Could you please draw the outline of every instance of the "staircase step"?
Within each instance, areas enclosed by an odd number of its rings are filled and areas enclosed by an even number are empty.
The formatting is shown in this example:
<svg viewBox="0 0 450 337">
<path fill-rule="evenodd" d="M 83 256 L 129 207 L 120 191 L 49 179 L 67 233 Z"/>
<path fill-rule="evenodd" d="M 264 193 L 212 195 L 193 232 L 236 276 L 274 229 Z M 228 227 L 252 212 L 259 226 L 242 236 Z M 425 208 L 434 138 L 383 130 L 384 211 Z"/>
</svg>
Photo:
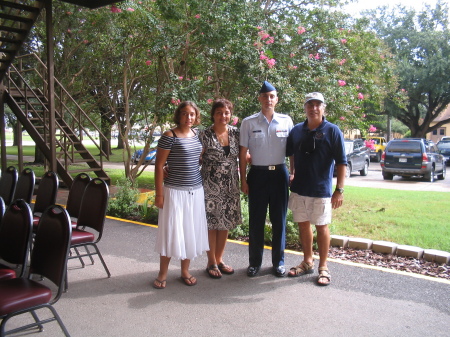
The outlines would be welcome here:
<svg viewBox="0 0 450 337">
<path fill-rule="evenodd" d="M 22 43 L 22 40 L 13 39 L 9 38 L 0 37 L 0 41 L 3 42 L 7 43 L 18 44 Z"/>
<path fill-rule="evenodd" d="M 103 169 L 101 168 L 91 168 L 87 167 L 87 168 L 71 170 L 70 169 L 66 171 L 69 172 L 71 174 L 78 173 L 82 173 L 87 171 L 98 172 L 103 171 Z"/>
<path fill-rule="evenodd" d="M 6 20 L 17 21 L 22 22 L 28 24 L 33 24 L 34 20 L 34 19 L 27 17 L 25 17 L 0 13 L 0 18 L 2 18 Z"/>
<path fill-rule="evenodd" d="M 29 31 L 26 29 L 13 27 L 2 25 L 0 25 L 0 31 L 12 32 L 15 33 L 21 34 L 25 34 Z"/>
<path fill-rule="evenodd" d="M 17 49 L 9 49 L 5 48 L 5 49 L 0 48 L 0 51 L 7 54 L 13 54 L 17 52 Z"/>
<path fill-rule="evenodd" d="M 0 5 L 11 8 L 18 9 L 24 11 L 26 11 L 32 13 L 39 13 L 39 8 L 22 4 L 9 1 L 0 0 Z"/>
</svg>

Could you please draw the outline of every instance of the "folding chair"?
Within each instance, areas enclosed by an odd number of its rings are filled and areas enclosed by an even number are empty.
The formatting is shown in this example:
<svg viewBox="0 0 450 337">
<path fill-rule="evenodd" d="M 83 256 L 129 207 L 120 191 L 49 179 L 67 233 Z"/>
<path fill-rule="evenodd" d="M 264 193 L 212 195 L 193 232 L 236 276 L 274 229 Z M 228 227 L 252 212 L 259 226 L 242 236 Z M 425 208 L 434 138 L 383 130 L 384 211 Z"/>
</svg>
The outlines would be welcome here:
<svg viewBox="0 0 450 337">
<path fill-rule="evenodd" d="M 96 244 L 101 240 L 103 232 L 106 213 L 109 195 L 109 190 L 106 182 L 99 178 L 93 178 L 88 184 L 83 195 L 76 228 L 72 230 L 71 247 L 75 250 L 76 255 L 69 256 L 69 259 L 78 258 L 84 267 L 83 257 L 90 257 L 93 264 L 92 256 L 97 254 L 109 278 L 111 275 L 101 254 Z M 83 247 L 87 250 L 85 254 L 80 254 L 78 248 Z M 91 245 L 95 250 L 95 252 L 90 252 L 88 248 Z"/>
<path fill-rule="evenodd" d="M 16 168 L 13 166 L 9 166 L 2 175 L 0 179 L 0 197 L 2 197 L 4 201 L 5 205 L 7 205 L 7 206 L 12 202 L 18 178 L 18 174 Z"/>
<path fill-rule="evenodd" d="M 68 214 L 64 208 L 56 204 L 46 209 L 42 215 L 37 230 L 31 255 L 29 278 L 17 278 L 0 281 L 0 317 L 2 321 L 0 325 L 0 336 L 4 336 L 6 324 L 10 318 L 28 312 L 33 316 L 35 322 L 7 332 L 8 334 L 36 327 L 42 329 L 45 323 L 57 321 L 66 336 L 70 336 L 62 321 L 53 306 L 59 299 L 62 293 L 64 280 L 66 272 L 69 247 L 72 228 Z M 38 319 L 36 311 L 43 308 L 48 308 L 54 316 L 43 320 Z"/>
<path fill-rule="evenodd" d="M 19 266 L 19 277 L 24 277 L 26 270 L 28 257 L 31 245 L 32 233 L 32 215 L 30 206 L 23 199 L 18 199 L 11 204 L 6 211 L 0 224 L 0 258 L 8 264 L 0 264 L 0 280 L 17 277 L 17 266 Z"/>
<path fill-rule="evenodd" d="M 29 168 L 25 168 L 22 172 L 18 179 L 15 191 L 13 200 L 22 199 L 29 204 L 31 203 L 35 185 L 35 174 L 33 170 Z"/>
</svg>

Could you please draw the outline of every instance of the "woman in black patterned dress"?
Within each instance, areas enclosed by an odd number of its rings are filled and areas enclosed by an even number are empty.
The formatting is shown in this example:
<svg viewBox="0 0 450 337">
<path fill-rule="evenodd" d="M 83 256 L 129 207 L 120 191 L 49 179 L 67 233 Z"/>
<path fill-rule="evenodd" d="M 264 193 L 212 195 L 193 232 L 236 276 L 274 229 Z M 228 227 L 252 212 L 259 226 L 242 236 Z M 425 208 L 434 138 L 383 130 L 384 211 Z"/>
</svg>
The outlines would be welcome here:
<svg viewBox="0 0 450 337">
<path fill-rule="evenodd" d="M 213 125 L 203 131 L 199 136 L 203 146 L 202 165 L 201 170 L 205 196 L 205 205 L 208 228 L 208 236 L 210 249 L 207 253 L 208 257 L 208 264 L 206 270 L 211 278 L 219 278 L 224 274 L 234 274 L 234 269 L 223 262 L 223 256 L 228 236 L 228 231 L 241 223 L 240 193 L 237 160 L 239 153 L 239 129 L 229 124 L 232 117 L 233 109 L 232 103 L 225 99 L 219 99 L 214 102 L 211 109 L 211 118 Z"/>
</svg>

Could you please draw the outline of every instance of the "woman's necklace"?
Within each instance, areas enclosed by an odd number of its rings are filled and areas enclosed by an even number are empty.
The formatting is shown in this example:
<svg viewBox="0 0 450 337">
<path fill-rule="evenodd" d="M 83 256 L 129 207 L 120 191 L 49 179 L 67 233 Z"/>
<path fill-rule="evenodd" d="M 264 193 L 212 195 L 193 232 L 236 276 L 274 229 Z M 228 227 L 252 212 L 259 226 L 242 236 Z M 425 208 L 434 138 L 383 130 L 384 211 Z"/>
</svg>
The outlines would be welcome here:
<svg viewBox="0 0 450 337">
<path fill-rule="evenodd" d="M 225 130 L 227 131 L 225 131 L 220 134 L 216 131 L 215 130 L 216 136 L 217 138 L 222 147 L 228 145 L 228 129 Z"/>
</svg>

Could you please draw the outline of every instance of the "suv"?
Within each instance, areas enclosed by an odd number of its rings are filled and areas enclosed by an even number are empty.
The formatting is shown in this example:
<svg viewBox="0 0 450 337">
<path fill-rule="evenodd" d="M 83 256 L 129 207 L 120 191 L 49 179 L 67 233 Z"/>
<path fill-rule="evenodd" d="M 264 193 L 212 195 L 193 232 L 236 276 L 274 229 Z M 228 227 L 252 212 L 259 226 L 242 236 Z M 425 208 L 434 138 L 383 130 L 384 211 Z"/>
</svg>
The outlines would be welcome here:
<svg viewBox="0 0 450 337">
<path fill-rule="evenodd" d="M 423 139 L 409 138 L 411 139 L 405 139 L 391 140 L 388 144 L 385 151 L 382 156 L 380 164 L 382 169 L 383 178 L 386 180 L 392 180 L 394 175 L 398 175 L 403 177 L 420 176 L 429 182 L 433 182 L 436 173 L 439 180 L 445 179 L 446 169 L 444 158 L 439 152 L 435 144 L 431 141 Z"/>
<path fill-rule="evenodd" d="M 352 171 L 359 171 L 361 176 L 367 176 L 370 161 L 369 150 L 362 139 L 349 140 L 347 138 L 344 143 L 347 159 L 347 166 L 346 177 L 350 177 Z"/>
<path fill-rule="evenodd" d="M 387 143 L 385 138 L 383 137 L 367 137 L 366 141 L 373 141 L 373 144 L 374 148 L 370 149 L 370 159 L 380 162 L 382 153 L 384 152 Z"/>
<path fill-rule="evenodd" d="M 450 165 L 450 139 L 446 140 L 443 140 L 439 141 L 436 145 L 440 153 L 444 156 L 444 160 L 446 163 L 446 165 Z"/>
</svg>

